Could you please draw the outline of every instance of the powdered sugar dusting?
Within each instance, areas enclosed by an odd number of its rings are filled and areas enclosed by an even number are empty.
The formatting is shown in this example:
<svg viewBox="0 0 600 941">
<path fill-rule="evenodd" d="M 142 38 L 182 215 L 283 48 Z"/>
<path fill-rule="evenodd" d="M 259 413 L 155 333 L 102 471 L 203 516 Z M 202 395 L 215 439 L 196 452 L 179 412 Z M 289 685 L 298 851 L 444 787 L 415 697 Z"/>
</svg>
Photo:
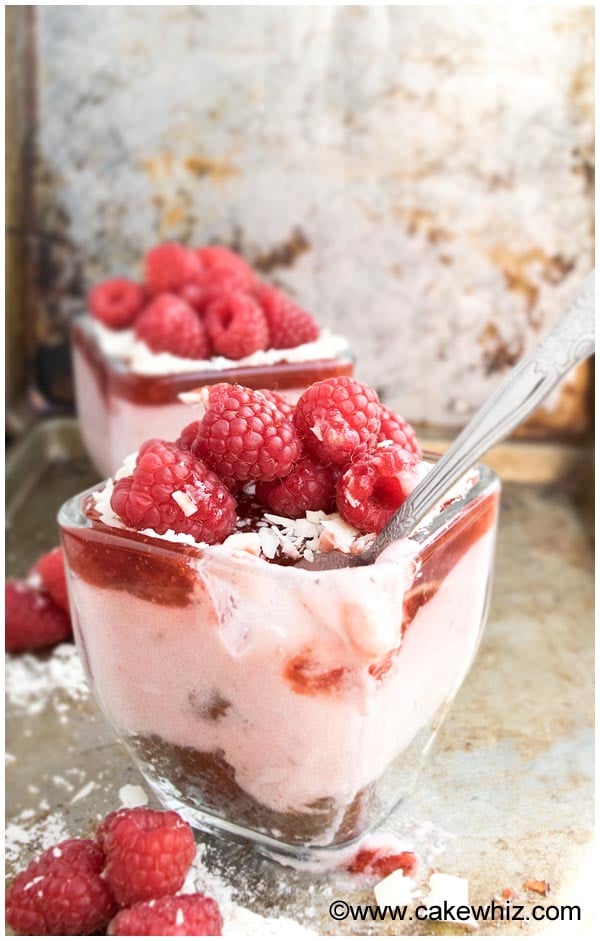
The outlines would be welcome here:
<svg viewBox="0 0 600 941">
<path fill-rule="evenodd" d="M 193 862 L 181 892 L 186 893 L 200 892 L 214 899 L 219 906 L 224 922 L 223 935 L 231 937 L 268 937 L 317 938 L 317 934 L 288 917 L 265 917 L 237 903 L 234 899 L 234 888 L 223 874 L 218 873 L 207 866 L 205 859 L 205 846 L 199 845 Z"/>
<path fill-rule="evenodd" d="M 41 819 L 31 823 L 30 819 L 32 811 L 25 810 L 14 821 L 7 824 L 5 834 L 5 854 L 7 863 L 12 864 L 19 860 L 23 851 L 26 850 L 28 859 L 49 848 L 55 844 L 69 838 L 70 834 L 67 829 L 65 821 L 60 811 L 45 816 Z"/>
<path fill-rule="evenodd" d="M 49 656 L 37 656 L 30 654 L 15 656 L 8 655 L 6 659 L 6 694 L 13 711 L 36 715 L 51 705 L 60 713 L 66 712 L 72 704 L 87 699 L 89 695 L 89 689 L 76 647 L 70 643 L 59 644 Z"/>
</svg>

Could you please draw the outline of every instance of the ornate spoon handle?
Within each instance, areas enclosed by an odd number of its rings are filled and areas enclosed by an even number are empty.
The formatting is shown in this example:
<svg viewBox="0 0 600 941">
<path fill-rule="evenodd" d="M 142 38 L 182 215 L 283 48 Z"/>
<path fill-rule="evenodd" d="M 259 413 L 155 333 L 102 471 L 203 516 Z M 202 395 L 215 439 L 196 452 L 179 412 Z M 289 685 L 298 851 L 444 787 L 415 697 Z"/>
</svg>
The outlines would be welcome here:
<svg viewBox="0 0 600 941">
<path fill-rule="evenodd" d="M 581 361 L 594 352 L 594 320 L 595 306 L 594 271 L 583 282 L 575 298 L 553 329 L 510 373 L 480 409 L 431 471 L 421 482 L 379 535 L 368 551 L 357 558 L 360 563 L 371 563 L 390 542 L 408 535 L 415 527 L 438 503 L 463 474 L 476 463 L 489 448 L 501 440 L 531 413 L 566 374 Z"/>
</svg>

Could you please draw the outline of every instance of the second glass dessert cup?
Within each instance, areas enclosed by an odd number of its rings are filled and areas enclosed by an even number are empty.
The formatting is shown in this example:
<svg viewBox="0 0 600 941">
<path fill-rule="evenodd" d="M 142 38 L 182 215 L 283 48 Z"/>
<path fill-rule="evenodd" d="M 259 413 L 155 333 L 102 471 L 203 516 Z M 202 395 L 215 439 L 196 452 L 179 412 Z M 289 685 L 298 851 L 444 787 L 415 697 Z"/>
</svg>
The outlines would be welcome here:
<svg viewBox="0 0 600 941">
<path fill-rule="evenodd" d="M 202 549 L 92 522 L 84 512 L 92 492 L 79 495 L 64 505 L 59 515 L 76 640 L 92 689 L 113 726 L 163 805 L 179 811 L 192 825 L 249 838 L 265 853 L 299 858 L 326 858 L 379 824 L 411 787 L 444 715 L 465 678 L 477 650 L 486 618 L 494 550 L 500 483 L 483 465 L 468 492 L 430 520 L 413 538 L 395 543 L 372 566 L 320 572 L 279 565 L 221 546 Z"/>
<path fill-rule="evenodd" d="M 353 357 L 349 350 L 341 356 L 294 362 L 282 361 L 260 366 L 233 365 L 226 369 L 191 368 L 187 371 L 158 375 L 132 372 L 127 363 L 116 355 L 108 355 L 101 347 L 94 334 L 94 325 L 89 317 L 83 316 L 74 321 L 72 329 L 73 365 L 77 410 L 86 449 L 100 473 L 106 476 L 114 474 L 128 455 L 135 451 L 144 440 L 151 438 L 172 439 L 176 431 L 195 418 L 189 406 L 180 401 L 179 395 L 201 386 L 221 382 L 238 383 L 251 388 L 264 388 L 282 391 L 294 402 L 308 385 L 321 379 L 353 374 Z"/>
</svg>

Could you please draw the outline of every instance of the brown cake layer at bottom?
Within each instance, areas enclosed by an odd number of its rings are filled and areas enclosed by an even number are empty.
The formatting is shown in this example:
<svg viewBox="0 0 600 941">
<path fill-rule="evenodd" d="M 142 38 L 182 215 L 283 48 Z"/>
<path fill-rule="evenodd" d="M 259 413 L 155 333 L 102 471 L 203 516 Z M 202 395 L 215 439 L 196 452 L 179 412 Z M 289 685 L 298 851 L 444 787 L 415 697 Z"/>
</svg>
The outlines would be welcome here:
<svg viewBox="0 0 600 941">
<path fill-rule="evenodd" d="M 279 812 L 267 807 L 256 800 L 239 786 L 235 777 L 235 769 L 226 761 L 222 751 L 200 752 L 192 748 L 174 745 L 156 736 L 129 736 L 127 741 L 137 757 L 145 766 L 149 777 L 165 779 L 176 790 L 182 802 L 203 811 L 211 812 L 235 825 L 246 827 L 291 844 L 305 845 L 318 842 L 330 832 L 339 818 L 339 823 L 327 845 L 337 845 L 352 841 L 363 833 L 372 814 L 369 807 L 375 798 L 375 788 L 372 784 L 360 791 L 344 809 L 332 797 L 324 796 L 306 806 L 306 811 Z"/>
</svg>

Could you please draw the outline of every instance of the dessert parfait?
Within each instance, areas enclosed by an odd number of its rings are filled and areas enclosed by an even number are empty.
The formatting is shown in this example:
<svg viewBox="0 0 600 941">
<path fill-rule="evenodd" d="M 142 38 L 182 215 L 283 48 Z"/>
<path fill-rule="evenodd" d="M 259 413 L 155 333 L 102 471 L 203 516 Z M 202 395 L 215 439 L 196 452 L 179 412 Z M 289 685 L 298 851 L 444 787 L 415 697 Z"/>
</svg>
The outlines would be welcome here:
<svg viewBox="0 0 600 941">
<path fill-rule="evenodd" d="M 198 826 L 219 828 L 250 837 L 268 851 L 299 856 L 328 852 L 355 840 L 384 817 L 410 787 L 437 728 L 473 661 L 484 624 L 493 556 L 499 483 L 485 466 L 469 472 L 411 538 L 394 542 L 370 565 L 323 571 L 314 567 L 319 554 L 336 549 L 351 555 L 366 548 L 433 463 L 423 457 L 411 426 L 380 403 L 374 390 L 348 376 L 314 382 L 293 406 L 276 392 L 220 383 L 196 392 L 197 411 L 176 440 L 149 439 L 101 488 L 77 496 L 61 509 L 60 520 L 76 640 L 93 688 L 108 717 L 162 802 Z"/>
<path fill-rule="evenodd" d="M 114 474 L 125 457 L 149 437 L 174 438 L 186 419 L 187 410 L 178 396 L 194 387 L 222 381 L 238 382 L 248 387 L 280 389 L 293 401 L 310 383 L 326 377 L 352 374 L 352 359 L 345 339 L 319 327 L 313 317 L 277 288 L 260 280 L 243 258 L 222 246 L 208 246 L 194 251 L 174 242 L 155 246 L 145 257 L 143 285 L 122 277 L 98 283 L 89 296 L 89 314 L 76 320 L 72 330 L 76 401 L 86 447 L 101 473 Z"/>
</svg>

